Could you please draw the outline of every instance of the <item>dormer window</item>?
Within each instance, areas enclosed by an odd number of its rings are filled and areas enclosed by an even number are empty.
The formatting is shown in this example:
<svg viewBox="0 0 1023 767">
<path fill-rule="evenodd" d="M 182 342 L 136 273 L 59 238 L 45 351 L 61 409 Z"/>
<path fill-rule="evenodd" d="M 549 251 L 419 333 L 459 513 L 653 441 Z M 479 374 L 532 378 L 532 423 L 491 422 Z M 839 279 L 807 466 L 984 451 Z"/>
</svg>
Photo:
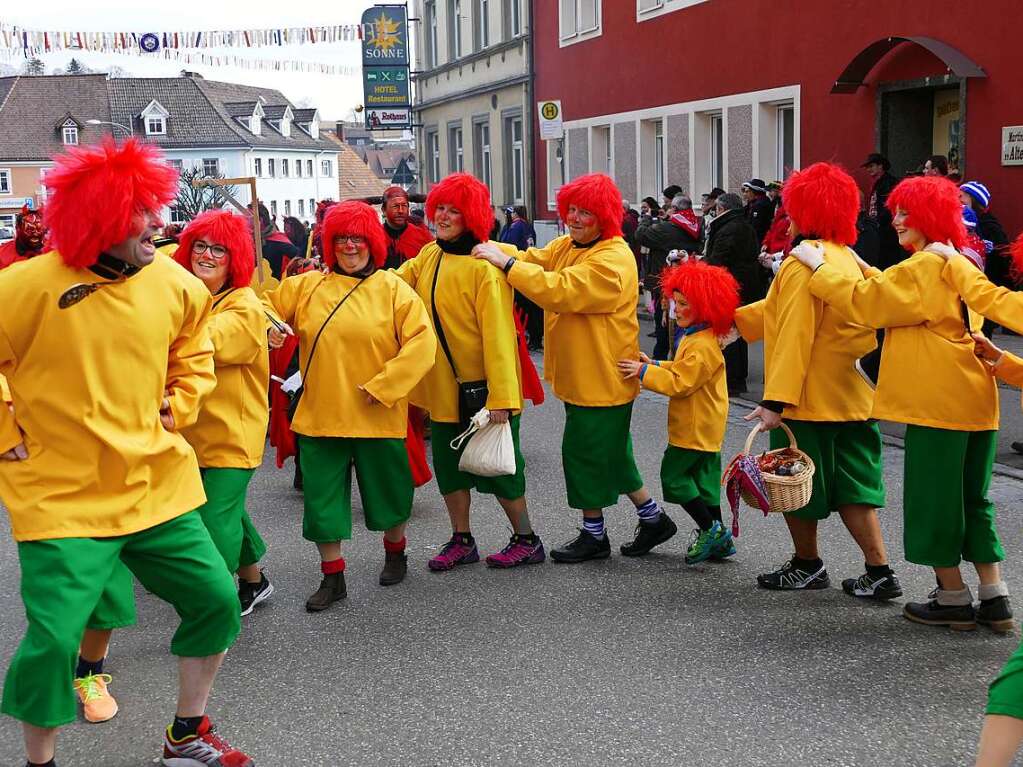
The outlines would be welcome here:
<svg viewBox="0 0 1023 767">
<path fill-rule="evenodd" d="M 291 121 L 286 117 L 281 119 L 281 132 L 282 136 L 286 137 L 290 137 L 291 131 Z"/>
<path fill-rule="evenodd" d="M 309 130 L 310 136 L 314 139 L 319 139 L 319 130 L 320 124 L 318 119 L 314 118 L 312 122 L 309 125 Z"/>
<path fill-rule="evenodd" d="M 138 116 L 142 123 L 144 130 L 146 136 L 162 136 L 167 134 L 167 120 L 169 116 L 169 112 L 156 100 L 152 100 Z"/>
<path fill-rule="evenodd" d="M 261 135 L 262 122 L 265 114 L 261 104 L 257 102 L 254 107 L 251 117 L 249 119 L 249 126 L 250 132 L 254 135 Z"/>
<path fill-rule="evenodd" d="M 79 145 L 79 129 L 76 123 L 69 121 L 62 126 L 62 140 L 64 145 Z"/>
</svg>

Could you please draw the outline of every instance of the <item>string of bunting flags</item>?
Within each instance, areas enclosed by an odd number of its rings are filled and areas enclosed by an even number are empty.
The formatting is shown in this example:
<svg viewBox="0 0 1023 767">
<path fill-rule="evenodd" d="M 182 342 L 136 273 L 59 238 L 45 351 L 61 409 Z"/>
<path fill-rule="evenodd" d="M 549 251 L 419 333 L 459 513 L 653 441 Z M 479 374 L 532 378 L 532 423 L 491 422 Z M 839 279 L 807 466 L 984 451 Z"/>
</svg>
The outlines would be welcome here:
<svg viewBox="0 0 1023 767">
<path fill-rule="evenodd" d="M 75 50 L 106 52 L 124 52 L 135 51 L 151 54 L 164 50 L 283 47 L 290 45 L 360 41 L 363 37 L 363 30 L 360 24 L 326 25 L 302 27 L 224 30 L 194 30 L 163 32 L 128 32 L 60 31 L 31 29 L 0 23 L 0 48 L 21 53 L 26 57 L 52 51 Z"/>
</svg>

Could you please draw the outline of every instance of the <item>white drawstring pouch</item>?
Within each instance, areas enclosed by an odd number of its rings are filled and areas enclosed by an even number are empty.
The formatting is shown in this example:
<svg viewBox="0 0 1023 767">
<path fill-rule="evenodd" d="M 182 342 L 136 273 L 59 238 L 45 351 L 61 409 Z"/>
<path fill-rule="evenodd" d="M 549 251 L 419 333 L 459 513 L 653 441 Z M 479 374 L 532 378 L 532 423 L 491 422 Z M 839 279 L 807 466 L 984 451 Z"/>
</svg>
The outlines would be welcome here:
<svg viewBox="0 0 1023 767">
<path fill-rule="evenodd" d="M 510 422 L 498 423 L 490 423 L 490 411 L 484 407 L 472 417 L 469 428 L 450 442 L 450 447 L 456 451 L 468 440 L 460 458 L 458 467 L 460 471 L 483 477 L 493 477 L 514 475 L 516 471 L 515 451 Z"/>
</svg>

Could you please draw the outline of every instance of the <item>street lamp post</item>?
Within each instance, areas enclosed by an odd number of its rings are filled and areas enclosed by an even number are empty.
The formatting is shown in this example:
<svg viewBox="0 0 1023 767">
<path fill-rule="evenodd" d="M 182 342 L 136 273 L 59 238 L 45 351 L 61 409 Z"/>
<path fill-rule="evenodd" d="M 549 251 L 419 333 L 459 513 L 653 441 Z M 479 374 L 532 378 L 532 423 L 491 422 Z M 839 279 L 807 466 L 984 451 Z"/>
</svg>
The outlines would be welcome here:
<svg viewBox="0 0 1023 767">
<path fill-rule="evenodd" d="M 107 125 L 118 128 L 126 132 L 124 133 L 129 137 L 133 135 L 133 131 L 128 127 L 120 123 L 95 119 L 89 119 L 85 122 L 90 125 Z"/>
</svg>

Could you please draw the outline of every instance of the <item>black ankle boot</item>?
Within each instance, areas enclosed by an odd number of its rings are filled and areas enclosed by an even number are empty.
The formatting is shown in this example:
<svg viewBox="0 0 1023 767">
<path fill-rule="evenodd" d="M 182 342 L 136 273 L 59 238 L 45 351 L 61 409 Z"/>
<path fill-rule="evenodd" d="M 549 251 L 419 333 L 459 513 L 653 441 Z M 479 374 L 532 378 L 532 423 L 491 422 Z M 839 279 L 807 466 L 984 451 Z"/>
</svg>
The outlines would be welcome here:
<svg viewBox="0 0 1023 767">
<path fill-rule="evenodd" d="M 332 603 L 346 598 L 347 594 L 344 572 L 340 572 L 324 575 L 319 588 L 306 602 L 306 609 L 310 612 L 317 612 L 325 610 Z"/>
<path fill-rule="evenodd" d="M 386 586 L 395 585 L 403 581 L 407 572 L 407 558 L 404 551 L 398 552 L 385 552 L 385 562 L 379 578 L 379 582 L 381 586 Z"/>
</svg>

